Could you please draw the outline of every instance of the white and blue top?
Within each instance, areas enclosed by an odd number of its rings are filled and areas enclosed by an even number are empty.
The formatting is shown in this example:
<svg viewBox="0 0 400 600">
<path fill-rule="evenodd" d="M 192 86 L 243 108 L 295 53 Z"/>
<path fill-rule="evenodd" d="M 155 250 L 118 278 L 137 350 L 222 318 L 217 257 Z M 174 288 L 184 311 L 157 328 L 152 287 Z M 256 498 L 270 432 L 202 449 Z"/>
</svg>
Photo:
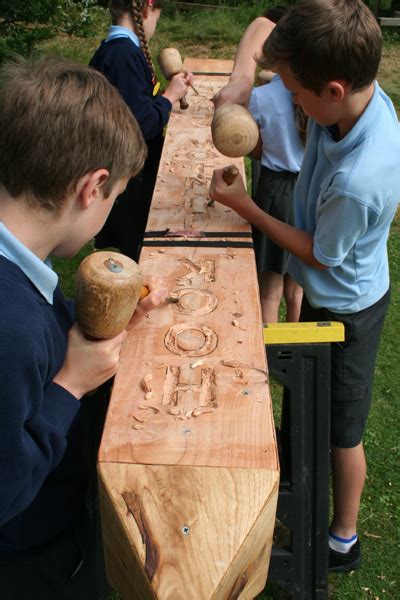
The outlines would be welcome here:
<svg viewBox="0 0 400 600">
<path fill-rule="evenodd" d="M 262 150 L 261 165 L 275 171 L 288 171 L 294 173 L 299 172 L 304 152 L 304 147 L 294 120 L 294 105 L 291 92 L 285 87 L 279 75 L 275 75 L 270 83 L 254 88 L 251 95 L 249 106 L 249 110 L 259 127 L 263 146 Z"/>
</svg>

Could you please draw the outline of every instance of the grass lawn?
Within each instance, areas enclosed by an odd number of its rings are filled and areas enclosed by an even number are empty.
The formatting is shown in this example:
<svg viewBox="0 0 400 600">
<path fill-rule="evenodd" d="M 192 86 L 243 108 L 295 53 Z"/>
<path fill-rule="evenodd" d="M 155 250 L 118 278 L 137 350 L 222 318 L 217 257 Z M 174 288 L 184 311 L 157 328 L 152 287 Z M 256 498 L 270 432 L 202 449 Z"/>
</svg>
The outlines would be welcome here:
<svg viewBox="0 0 400 600">
<path fill-rule="evenodd" d="M 369 467 L 368 478 L 362 502 L 359 525 L 359 532 L 363 547 L 363 569 L 348 575 L 331 575 L 329 581 L 331 598 L 357 600 L 362 598 L 385 599 L 400 599 L 400 593 L 400 514 L 400 451 L 398 427 L 400 387 L 400 373 L 398 367 L 400 361 L 398 325 L 400 315 L 399 296 L 400 274 L 400 220 L 396 219 L 392 227 L 389 243 L 389 254 L 392 283 L 392 301 L 381 342 L 377 367 L 373 402 L 365 439 L 365 445 Z M 243 30 L 253 17 L 260 13 L 262 9 L 254 7 L 235 11 L 186 12 L 162 16 L 152 48 L 155 54 L 162 46 L 177 46 L 183 56 L 206 56 L 210 58 L 233 58 L 237 42 Z M 41 51 L 50 54 L 60 54 L 81 62 L 87 62 L 106 30 L 107 23 L 99 22 L 96 36 L 88 38 L 57 36 L 42 45 Z M 400 42 L 387 37 L 379 78 L 381 85 L 392 98 L 400 112 Z M 73 296 L 73 281 L 76 268 L 80 261 L 93 247 L 90 242 L 75 259 L 68 261 L 54 260 L 55 269 L 59 273 L 62 287 L 68 296 Z M 267 588 L 258 599 L 283 598 L 284 594 Z"/>
</svg>

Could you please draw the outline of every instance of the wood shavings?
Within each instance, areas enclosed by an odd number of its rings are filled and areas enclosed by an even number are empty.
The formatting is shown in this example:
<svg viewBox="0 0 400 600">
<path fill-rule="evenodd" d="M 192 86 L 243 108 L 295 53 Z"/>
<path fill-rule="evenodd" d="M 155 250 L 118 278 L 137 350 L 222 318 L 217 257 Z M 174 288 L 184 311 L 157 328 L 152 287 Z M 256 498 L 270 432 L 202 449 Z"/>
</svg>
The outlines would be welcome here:
<svg viewBox="0 0 400 600">
<path fill-rule="evenodd" d="M 154 414 L 158 414 L 160 411 L 160 409 L 155 406 L 147 404 L 148 405 L 140 405 L 139 404 L 138 409 L 143 410 L 149 410 L 153 412 Z"/>
<path fill-rule="evenodd" d="M 222 360 L 220 361 L 223 366 L 225 366 L 233 368 L 240 368 L 251 369 L 262 373 L 267 376 L 267 374 L 265 370 L 251 366 L 252 365 L 247 365 L 238 361 L 230 360 Z"/>
<path fill-rule="evenodd" d="M 131 414 L 131 418 L 135 420 L 136 422 L 144 424 L 145 422 L 142 418 L 135 416 L 137 415 Z"/>
<path fill-rule="evenodd" d="M 157 252 L 158 253 L 162 254 L 166 252 L 166 250 L 164 249 L 161 249 L 157 250 Z"/>
<path fill-rule="evenodd" d="M 176 407 L 170 407 L 167 412 L 172 415 L 175 416 L 180 416 L 182 414 L 182 410 Z"/>
<path fill-rule="evenodd" d="M 233 320 L 231 324 L 241 330 L 246 331 L 247 331 L 247 329 L 241 326 L 240 325 L 238 321 L 237 320 Z"/>
<path fill-rule="evenodd" d="M 214 412 L 215 409 L 212 407 L 203 407 L 199 410 L 201 410 L 201 414 L 209 413 Z"/>
<path fill-rule="evenodd" d="M 151 385 L 152 379 L 152 373 L 147 373 L 144 377 L 142 381 L 142 387 L 143 391 L 147 393 L 152 391 L 152 383 Z"/>
<path fill-rule="evenodd" d="M 143 430 L 145 426 L 137 424 L 132 424 L 131 427 L 132 429 L 137 430 Z"/>
<path fill-rule="evenodd" d="M 152 399 L 153 397 L 153 392 L 151 391 L 145 393 L 145 400 L 147 401 Z"/>
<path fill-rule="evenodd" d="M 185 413 L 185 417 L 187 418 L 190 418 L 192 415 L 194 411 L 195 410 L 191 409 L 189 410 Z"/>
<path fill-rule="evenodd" d="M 222 258 L 225 258 L 231 260 L 235 259 L 235 258 L 237 255 L 237 253 L 232 252 L 231 249 L 227 249 L 227 252 L 224 254 L 220 254 L 218 255 Z"/>
<path fill-rule="evenodd" d="M 191 411 L 191 415 L 189 416 L 197 418 L 203 414 L 214 412 L 215 409 L 212 407 L 197 407 Z"/>
<path fill-rule="evenodd" d="M 199 366 L 203 365 L 205 361 L 204 359 L 193 362 L 193 363 L 190 364 L 190 368 L 194 369 Z"/>
</svg>

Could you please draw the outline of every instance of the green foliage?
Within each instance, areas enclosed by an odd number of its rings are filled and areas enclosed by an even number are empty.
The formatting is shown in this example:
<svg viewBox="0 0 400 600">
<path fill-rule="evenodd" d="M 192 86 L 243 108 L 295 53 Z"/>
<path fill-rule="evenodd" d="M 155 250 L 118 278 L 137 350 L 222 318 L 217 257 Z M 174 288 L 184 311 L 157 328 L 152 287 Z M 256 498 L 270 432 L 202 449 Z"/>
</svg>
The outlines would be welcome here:
<svg viewBox="0 0 400 600">
<path fill-rule="evenodd" d="M 99 16 L 104 14 L 104 9 L 99 7 L 96 0 L 59 0 L 55 2 L 51 0 L 18 0 L 11 2 L 7 0 L 0 0 L 0 52 L 0 63 L 13 54 L 29 55 L 39 42 L 50 38 L 59 32 L 84 36 L 92 35 Z"/>
<path fill-rule="evenodd" d="M 57 4 L 50 0 L 38 0 L 27 2 L 24 0 L 16 0 L 12 3 L 7 0 L 0 0 L 0 15 L 2 15 L 0 22 L 0 62 L 2 62 L 10 55 L 15 53 L 26 54 L 30 53 L 37 42 L 50 36 L 51 34 L 51 28 L 45 26 L 52 21 L 58 10 Z"/>
<path fill-rule="evenodd" d="M 61 7 L 60 30 L 66 33 L 87 37 L 95 35 L 96 31 L 96 25 L 98 21 L 104 15 L 105 9 L 99 6 L 97 0 L 82 0 L 78 1 L 72 0 L 63 0 Z"/>
<path fill-rule="evenodd" d="M 57 3 L 52 0 L 31 0 L 28 2 L 25 0 L 15 0 L 11 2 L 8 0 L 0 0 L 0 14 L 5 23 L 14 23 L 18 22 L 27 23 L 48 23 L 56 13 L 58 9 Z"/>
</svg>

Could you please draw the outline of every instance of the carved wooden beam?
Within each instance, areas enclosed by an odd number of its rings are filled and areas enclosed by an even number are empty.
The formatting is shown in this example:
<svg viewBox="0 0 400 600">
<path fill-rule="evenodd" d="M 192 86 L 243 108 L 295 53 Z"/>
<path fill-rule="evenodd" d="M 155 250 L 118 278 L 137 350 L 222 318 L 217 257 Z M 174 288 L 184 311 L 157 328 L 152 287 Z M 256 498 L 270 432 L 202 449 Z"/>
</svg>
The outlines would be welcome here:
<svg viewBox="0 0 400 600">
<path fill-rule="evenodd" d="M 152 312 L 130 333 L 122 351 L 121 366 L 116 377 L 99 456 L 99 472 L 103 533 L 109 581 L 125 600 L 226 600 L 254 598 L 263 588 L 267 574 L 274 527 L 279 478 L 278 459 L 270 399 L 254 256 L 249 225 L 234 213 L 221 205 L 207 206 L 208 188 L 213 169 L 233 161 L 219 154 L 212 145 L 210 129 L 213 108 L 209 98 L 227 79 L 198 77 L 195 83 L 200 95 L 190 97 L 190 108 L 183 113 L 176 109 L 171 116 L 160 167 L 140 263 L 143 272 L 163 276 L 168 289 L 179 299 Z M 186 61 L 186 68 L 222 69 L 221 61 L 202 61 Z M 243 174 L 243 159 L 237 159 L 237 165 Z"/>
</svg>

